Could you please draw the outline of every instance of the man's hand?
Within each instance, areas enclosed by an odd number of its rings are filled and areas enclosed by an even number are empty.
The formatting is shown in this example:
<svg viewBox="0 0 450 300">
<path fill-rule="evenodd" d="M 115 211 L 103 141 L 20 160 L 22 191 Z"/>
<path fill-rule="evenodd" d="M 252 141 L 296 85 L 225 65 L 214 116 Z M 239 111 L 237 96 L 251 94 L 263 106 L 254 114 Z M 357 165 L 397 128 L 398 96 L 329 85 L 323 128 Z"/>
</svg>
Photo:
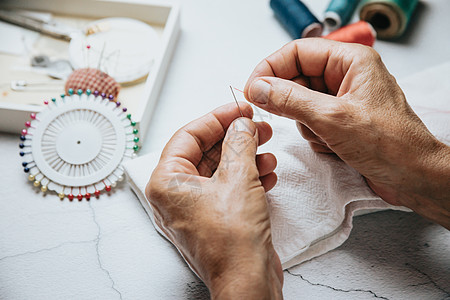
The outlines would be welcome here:
<svg viewBox="0 0 450 300">
<path fill-rule="evenodd" d="M 166 146 L 157 167 L 154 171 L 146 189 L 146 194 L 154 211 L 156 223 L 179 249 L 209 288 L 212 298 L 239 299 L 272 299 L 281 298 L 282 276 L 281 263 L 272 245 L 270 223 L 265 193 L 275 185 L 277 178 L 273 171 L 276 166 L 276 158 L 270 153 L 256 155 L 257 147 L 271 139 L 272 131 L 268 123 L 254 123 L 250 119 L 253 113 L 251 107 L 245 103 L 240 104 L 246 118 L 239 118 L 239 111 L 234 103 L 219 108 L 199 119 L 194 121 L 177 131 Z"/>
<path fill-rule="evenodd" d="M 396 205 L 404 205 L 450 229 L 450 148 L 437 140 L 427 129 L 408 104 L 402 91 L 387 70 L 377 53 L 371 48 L 355 44 L 347 44 L 321 39 L 310 38 L 291 42 L 261 62 L 250 77 L 245 88 L 246 98 L 256 105 L 270 112 L 296 120 L 301 135 L 307 140 L 314 151 L 325 153 L 335 153 L 344 161 L 359 171 L 366 179 L 370 187 L 387 202 Z"/>
</svg>

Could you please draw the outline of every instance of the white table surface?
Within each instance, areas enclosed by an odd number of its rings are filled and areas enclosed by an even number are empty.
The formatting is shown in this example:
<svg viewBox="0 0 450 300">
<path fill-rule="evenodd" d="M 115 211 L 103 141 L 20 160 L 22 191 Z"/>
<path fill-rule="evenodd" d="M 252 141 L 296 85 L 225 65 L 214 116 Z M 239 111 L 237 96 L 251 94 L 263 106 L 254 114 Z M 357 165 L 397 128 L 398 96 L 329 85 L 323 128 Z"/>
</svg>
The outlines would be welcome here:
<svg viewBox="0 0 450 300">
<path fill-rule="evenodd" d="M 0 134 L 0 286 L 0 299 L 206 299 L 208 295 L 205 286 L 191 273 L 173 247 L 156 233 L 143 209 L 127 185 L 121 185 L 109 196 L 87 202 L 61 202 L 53 195 L 43 196 L 28 183 L 20 165 L 17 135 Z M 413 214 L 397 212 L 383 212 L 355 218 L 354 229 L 348 241 L 337 249 L 285 272 L 285 299 L 450 299 L 450 236 L 448 231 Z M 242 88 L 255 65 L 263 58 L 289 41 L 289 37 L 274 18 L 267 1 L 256 0 L 238 1 L 187 0 L 182 2 L 182 31 L 141 154 L 160 150 L 176 129 L 220 105 L 232 101 L 228 85 Z M 390 71 L 399 78 L 441 63 L 450 60 L 450 41 L 448 37 L 450 5 L 448 0 L 431 0 L 422 2 L 406 35 L 397 42 L 377 42 L 375 47 L 381 54 Z M 328 1 L 311 0 L 305 1 L 318 16 L 323 11 Z"/>
</svg>

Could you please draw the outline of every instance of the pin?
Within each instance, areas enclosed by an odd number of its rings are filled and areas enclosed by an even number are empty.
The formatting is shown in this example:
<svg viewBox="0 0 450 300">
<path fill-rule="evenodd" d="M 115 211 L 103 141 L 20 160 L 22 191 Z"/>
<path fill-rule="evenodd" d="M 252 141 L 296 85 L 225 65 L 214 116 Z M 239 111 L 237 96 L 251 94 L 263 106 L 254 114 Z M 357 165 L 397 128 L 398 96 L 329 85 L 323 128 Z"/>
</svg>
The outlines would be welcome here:
<svg viewBox="0 0 450 300">
<path fill-rule="evenodd" d="M 241 117 L 245 117 L 244 116 L 241 110 L 237 100 L 235 94 L 231 85 L 230 84 L 230 89 L 234 98 L 235 101 L 240 113 Z"/>
<path fill-rule="evenodd" d="M 103 45 L 99 58 L 98 64 L 97 66 L 97 70 L 100 70 L 101 64 L 103 58 L 104 52 L 106 45 L 105 41 L 103 44 Z"/>
<path fill-rule="evenodd" d="M 86 45 L 86 51 L 83 51 L 83 55 L 85 60 L 85 68 L 89 69 L 89 54 L 91 46 L 89 45 L 90 44 Z"/>
<path fill-rule="evenodd" d="M 89 55 L 91 47 L 92 46 L 88 44 L 86 47 L 87 51 L 86 49 L 86 64 L 85 69 L 86 67 L 85 77 L 83 81 L 82 86 L 84 86 L 85 87 L 89 77 L 90 67 L 90 62 Z M 84 56 L 84 51 L 83 54 Z"/>
</svg>

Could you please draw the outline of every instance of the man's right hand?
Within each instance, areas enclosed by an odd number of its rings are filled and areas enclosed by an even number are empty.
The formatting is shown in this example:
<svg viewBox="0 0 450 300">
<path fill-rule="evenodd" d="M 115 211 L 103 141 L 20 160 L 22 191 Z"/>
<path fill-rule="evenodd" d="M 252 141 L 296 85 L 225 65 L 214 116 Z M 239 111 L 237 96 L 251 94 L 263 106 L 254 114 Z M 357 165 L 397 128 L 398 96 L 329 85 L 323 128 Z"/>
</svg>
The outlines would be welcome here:
<svg viewBox="0 0 450 300">
<path fill-rule="evenodd" d="M 346 44 L 323 39 L 308 38 L 291 42 L 262 61 L 255 69 L 249 79 L 245 88 L 246 98 L 257 106 L 270 112 L 296 120 L 300 132 L 315 152 L 334 153 L 364 176 L 372 190 L 387 202 L 394 205 L 403 205 L 430 219 L 450 229 L 450 148 L 436 139 L 409 106 L 403 93 L 393 76 L 389 74 L 378 53 L 371 48 L 355 44 Z"/>
</svg>

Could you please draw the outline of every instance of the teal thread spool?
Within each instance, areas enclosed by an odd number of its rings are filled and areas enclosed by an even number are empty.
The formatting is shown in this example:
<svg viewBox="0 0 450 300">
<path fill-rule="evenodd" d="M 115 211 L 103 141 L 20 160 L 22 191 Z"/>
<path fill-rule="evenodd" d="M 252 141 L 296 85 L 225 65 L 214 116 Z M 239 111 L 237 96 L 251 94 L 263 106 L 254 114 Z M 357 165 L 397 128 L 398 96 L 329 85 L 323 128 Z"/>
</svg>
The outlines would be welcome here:
<svg viewBox="0 0 450 300">
<path fill-rule="evenodd" d="M 418 3 L 418 0 L 363 0 L 360 12 L 360 19 L 369 22 L 377 32 L 377 36 L 382 39 L 389 39 L 401 36 L 404 32 Z"/>
<path fill-rule="evenodd" d="M 270 0 L 270 6 L 274 12 L 275 16 L 289 33 L 293 39 L 321 36 L 323 27 L 319 20 L 317 19 L 303 2 L 299 0 Z"/>
<path fill-rule="evenodd" d="M 358 5 L 361 0 L 332 0 L 329 5 L 325 12 L 324 17 L 324 22 L 327 27 L 332 31 L 333 31 L 347 24 L 350 20 Z"/>
</svg>

